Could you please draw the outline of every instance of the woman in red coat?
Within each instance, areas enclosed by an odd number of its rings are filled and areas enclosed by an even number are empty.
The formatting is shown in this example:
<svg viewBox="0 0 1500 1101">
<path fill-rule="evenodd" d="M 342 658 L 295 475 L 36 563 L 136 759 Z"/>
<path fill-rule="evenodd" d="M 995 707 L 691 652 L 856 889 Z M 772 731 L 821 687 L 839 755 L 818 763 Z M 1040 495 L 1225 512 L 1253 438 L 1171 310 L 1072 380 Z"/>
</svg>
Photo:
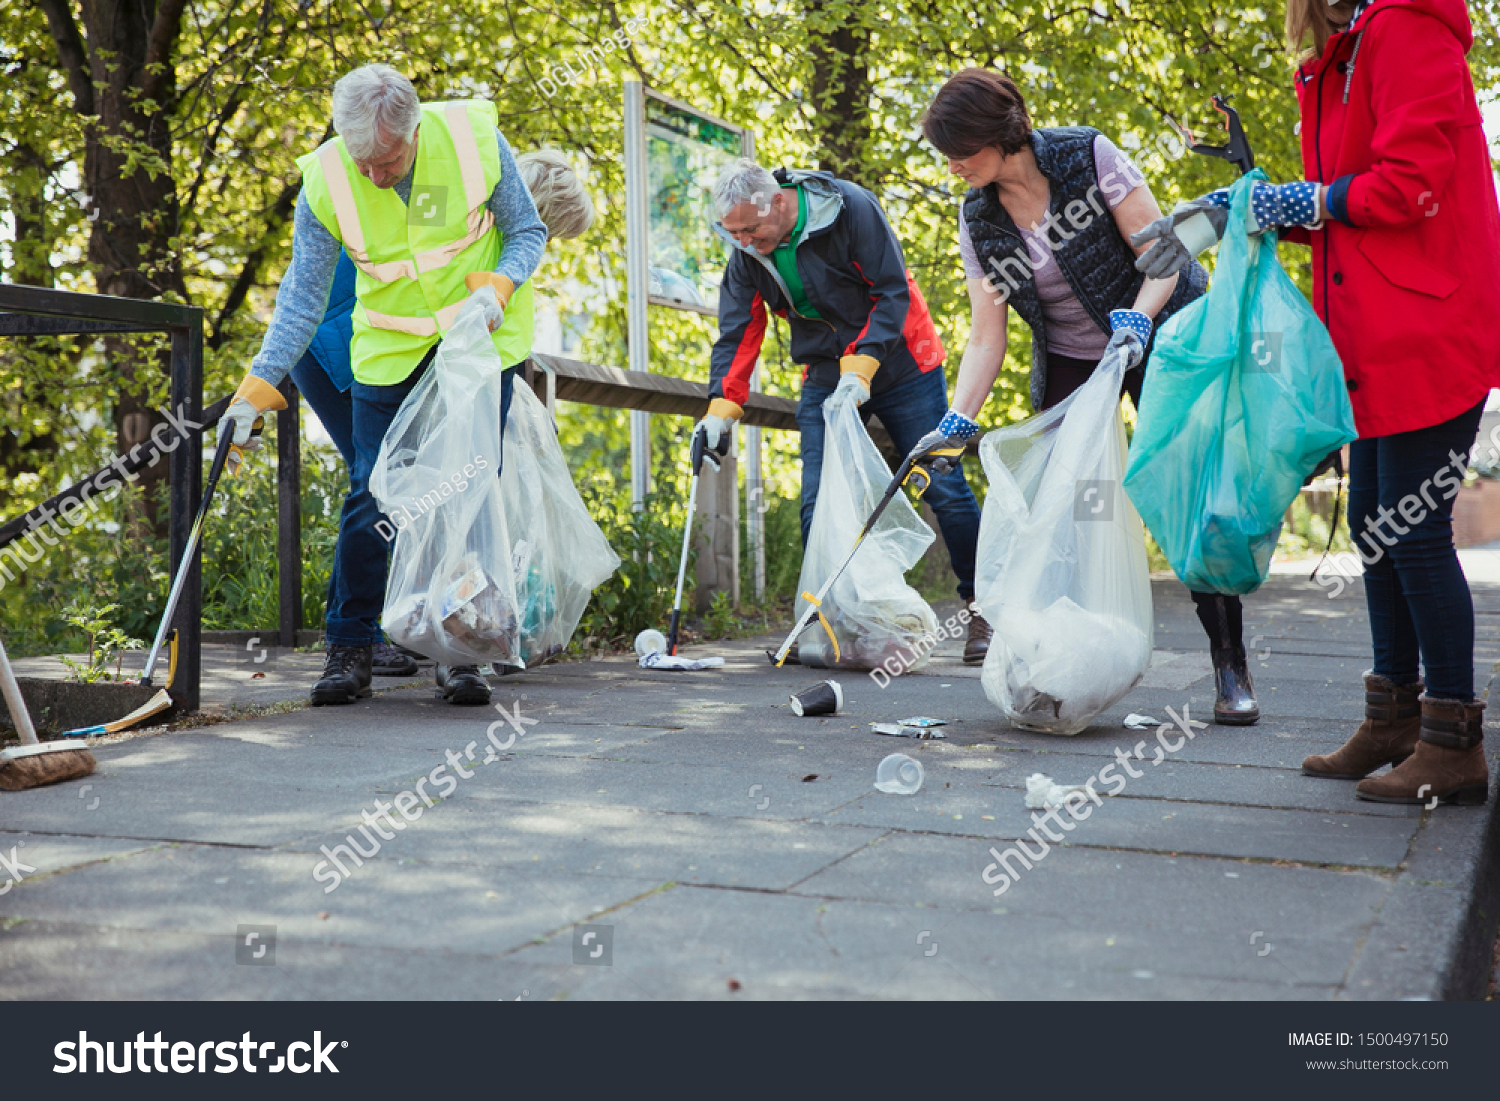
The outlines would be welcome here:
<svg viewBox="0 0 1500 1101">
<path fill-rule="evenodd" d="M 1464 0 L 1289 0 L 1285 27 L 1294 52 L 1311 42 L 1296 75 L 1305 182 L 1257 185 L 1251 199 L 1253 220 L 1313 249 L 1314 304 L 1340 354 L 1360 436 L 1351 446 L 1349 527 L 1365 565 L 1365 589 L 1373 639 L 1374 669 L 1365 675 L 1365 722 L 1336 753 L 1306 758 L 1302 770 L 1312 776 L 1358 781 L 1357 796 L 1381 802 L 1483 804 L 1489 777 L 1482 745 L 1483 702 L 1474 697 L 1472 599 L 1452 542 L 1451 512 L 1489 389 L 1500 380 L 1500 213 L 1481 116 L 1465 57 L 1473 40 Z M 1174 270 L 1225 232 L 1227 192 L 1182 204 L 1133 239 L 1137 245 L 1156 240 L 1137 265 L 1153 277 Z M 1388 763 L 1397 767 L 1377 778 L 1369 775 Z"/>
</svg>

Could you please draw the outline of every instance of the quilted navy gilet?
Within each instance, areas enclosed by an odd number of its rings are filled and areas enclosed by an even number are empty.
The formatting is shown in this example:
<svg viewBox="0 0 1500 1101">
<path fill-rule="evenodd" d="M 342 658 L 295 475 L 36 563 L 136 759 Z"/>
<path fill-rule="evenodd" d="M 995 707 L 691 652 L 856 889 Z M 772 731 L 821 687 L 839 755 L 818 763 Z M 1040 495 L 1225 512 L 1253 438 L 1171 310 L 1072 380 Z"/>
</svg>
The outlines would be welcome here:
<svg viewBox="0 0 1500 1101">
<path fill-rule="evenodd" d="M 1110 333 L 1109 311 L 1131 308 L 1145 278 L 1134 268 L 1136 254 L 1119 232 L 1100 189 L 1093 142 L 1100 132 L 1090 127 L 1035 128 L 1029 136 L 1039 169 L 1049 182 L 1049 211 L 1056 215 L 1053 225 L 1073 235 L 1069 241 L 1055 228 L 1047 236 L 1056 246 L 1053 255 L 1073 292 L 1102 332 Z M 996 187 L 992 184 L 968 191 L 962 209 L 978 260 L 994 287 L 1030 326 L 1033 336 L 1033 362 L 1029 391 L 1035 408 L 1041 408 L 1046 389 L 1046 325 L 1026 245 L 1015 224 L 998 199 Z M 1175 291 L 1154 320 L 1157 326 L 1207 290 L 1207 273 L 1195 259 L 1182 269 Z M 1063 214 L 1071 208 L 1077 220 L 1064 220 Z M 1089 208 L 1086 215 L 1074 202 Z"/>
</svg>

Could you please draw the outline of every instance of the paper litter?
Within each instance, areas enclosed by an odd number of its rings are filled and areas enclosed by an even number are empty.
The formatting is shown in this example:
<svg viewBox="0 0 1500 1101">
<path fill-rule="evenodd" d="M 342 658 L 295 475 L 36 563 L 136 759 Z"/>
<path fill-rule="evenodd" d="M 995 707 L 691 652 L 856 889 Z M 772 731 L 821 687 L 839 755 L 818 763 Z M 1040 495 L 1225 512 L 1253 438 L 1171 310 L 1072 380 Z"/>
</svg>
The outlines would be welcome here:
<svg viewBox="0 0 1500 1101">
<path fill-rule="evenodd" d="M 914 717 L 898 721 L 899 725 L 911 727 L 929 728 L 948 725 L 948 721 L 924 717 Z"/>
<path fill-rule="evenodd" d="M 1062 807 L 1067 796 L 1075 792 L 1087 794 L 1085 785 L 1061 785 L 1056 783 L 1049 777 L 1040 773 L 1034 773 L 1026 779 L 1027 792 L 1024 802 L 1026 807 L 1032 809 L 1045 809 L 1051 807 Z"/>
<path fill-rule="evenodd" d="M 1148 715 L 1132 712 L 1125 717 L 1124 722 L 1125 728 L 1134 730 L 1153 729 L 1158 728 L 1162 725 L 1161 721 Z"/>
<path fill-rule="evenodd" d="M 872 730 L 878 734 L 923 740 L 940 739 L 945 737 L 944 733 L 932 728 L 913 725 L 907 720 L 900 723 L 870 723 Z"/>
<path fill-rule="evenodd" d="M 659 652 L 651 652 L 638 656 L 638 667 L 650 669 L 696 671 L 723 666 L 725 662 L 723 657 L 712 657 L 697 659 L 691 659 Z"/>
</svg>

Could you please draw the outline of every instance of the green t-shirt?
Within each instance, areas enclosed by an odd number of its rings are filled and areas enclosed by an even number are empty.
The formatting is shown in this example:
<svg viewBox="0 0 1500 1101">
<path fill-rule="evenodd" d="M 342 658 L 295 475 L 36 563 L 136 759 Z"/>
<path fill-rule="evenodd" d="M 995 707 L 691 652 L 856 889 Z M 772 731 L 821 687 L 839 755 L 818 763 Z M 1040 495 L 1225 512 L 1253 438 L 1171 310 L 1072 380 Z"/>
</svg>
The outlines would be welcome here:
<svg viewBox="0 0 1500 1101">
<path fill-rule="evenodd" d="M 795 249 L 801 238 L 807 220 L 807 204 L 801 186 L 790 185 L 795 192 L 798 202 L 798 218 L 788 242 L 777 247 L 771 255 L 771 259 L 790 292 L 792 308 L 798 313 L 808 317 L 820 318 L 820 314 L 810 302 L 797 270 L 795 260 Z"/>
</svg>

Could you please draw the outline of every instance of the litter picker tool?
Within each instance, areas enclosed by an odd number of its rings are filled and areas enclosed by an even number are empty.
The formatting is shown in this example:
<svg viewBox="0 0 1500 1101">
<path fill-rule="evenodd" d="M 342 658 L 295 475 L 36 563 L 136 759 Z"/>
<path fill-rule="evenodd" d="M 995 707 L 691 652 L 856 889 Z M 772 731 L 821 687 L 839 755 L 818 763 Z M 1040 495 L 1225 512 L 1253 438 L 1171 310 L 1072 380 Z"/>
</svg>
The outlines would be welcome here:
<svg viewBox="0 0 1500 1101">
<path fill-rule="evenodd" d="M 810 602 L 777 652 L 769 657 L 778 668 L 782 666 L 791 648 L 802 632 L 816 616 L 827 632 L 837 655 L 837 644 L 832 629 L 822 611 L 822 602 L 857 553 L 860 547 L 901 487 L 912 481 L 919 500 L 930 486 L 935 473 L 940 476 L 957 464 L 963 453 L 963 446 L 938 449 L 923 455 L 921 463 L 909 456 L 895 474 L 855 541 L 847 556 L 823 583 L 816 595 L 806 592 L 801 595 Z M 932 464 L 934 470 L 929 470 L 923 462 Z"/>
<path fill-rule="evenodd" d="M 673 656 L 677 655 L 681 602 L 695 509 L 700 470 L 707 453 L 706 437 L 703 432 L 695 431 L 692 440 L 690 455 L 691 474 L 689 499 L 672 612 L 667 639 L 667 654 Z"/>
<path fill-rule="evenodd" d="M 1212 106 L 1224 116 L 1229 139 L 1225 146 L 1211 145 L 1198 142 L 1192 132 L 1185 127 L 1174 122 L 1175 126 L 1192 151 L 1204 155 L 1224 159 L 1239 169 L 1243 175 L 1255 168 L 1255 159 L 1237 111 L 1227 103 L 1229 98 L 1216 93 L 1211 96 Z"/>
<path fill-rule="evenodd" d="M 90 751 L 75 744 L 52 742 L 42 745 L 37 736 L 4 648 L 0 642 L 0 689 L 22 742 L 21 746 L 8 748 L 0 752 L 0 790 L 17 791 L 83 777 L 94 772 L 97 762 Z"/>
<path fill-rule="evenodd" d="M 187 576 L 200 544 L 203 526 L 219 479 L 226 463 L 234 433 L 226 430 L 221 436 L 210 469 L 208 481 L 183 554 L 171 587 L 163 616 L 139 683 L 146 686 L 152 685 L 151 678 L 164 643 Z M 259 435 L 259 429 L 253 429 L 251 435 Z"/>
</svg>

